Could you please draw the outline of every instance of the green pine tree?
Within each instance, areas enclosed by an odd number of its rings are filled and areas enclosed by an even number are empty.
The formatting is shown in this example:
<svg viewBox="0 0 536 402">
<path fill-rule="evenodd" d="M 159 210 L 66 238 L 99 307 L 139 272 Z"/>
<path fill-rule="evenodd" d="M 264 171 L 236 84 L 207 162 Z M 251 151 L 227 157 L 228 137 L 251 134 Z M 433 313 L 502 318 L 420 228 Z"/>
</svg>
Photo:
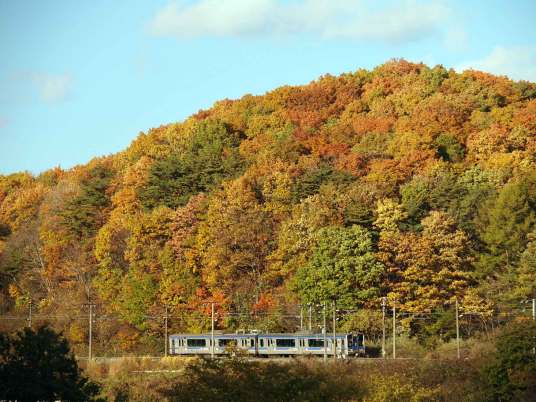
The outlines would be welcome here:
<svg viewBox="0 0 536 402">
<path fill-rule="evenodd" d="M 481 233 L 481 238 L 486 247 L 486 252 L 482 255 L 478 264 L 479 272 L 485 276 L 493 272 L 497 273 L 504 272 L 511 267 L 517 265 L 520 256 L 527 244 L 527 236 L 536 223 L 536 215 L 531 205 L 527 185 L 523 182 L 512 182 L 503 187 L 497 198 L 488 202 L 480 210 L 480 220 L 483 225 L 483 229 Z"/>
</svg>

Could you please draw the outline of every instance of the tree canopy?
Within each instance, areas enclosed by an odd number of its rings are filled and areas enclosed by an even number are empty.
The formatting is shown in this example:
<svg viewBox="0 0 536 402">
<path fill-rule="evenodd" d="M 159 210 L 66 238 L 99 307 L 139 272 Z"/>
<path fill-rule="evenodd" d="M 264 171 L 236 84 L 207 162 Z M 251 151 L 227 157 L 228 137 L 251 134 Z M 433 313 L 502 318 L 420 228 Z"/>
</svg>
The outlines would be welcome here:
<svg viewBox="0 0 536 402">
<path fill-rule="evenodd" d="M 367 230 L 359 226 L 355 225 L 349 228 L 328 227 L 320 230 L 317 239 L 317 243 L 308 264 L 298 269 L 293 281 L 293 286 L 303 302 L 317 304 L 332 301 L 343 306 L 351 306 L 360 305 L 379 296 L 381 279 L 383 274 L 383 265 L 375 259 L 371 235 Z"/>
<path fill-rule="evenodd" d="M 136 340 L 154 341 L 166 307 L 182 317 L 171 324 L 176 331 L 203 330 L 211 316 L 206 303 L 218 301 L 219 326 L 234 329 L 264 326 L 281 330 L 290 329 L 283 316 L 299 304 L 332 301 L 348 306 L 378 306 L 384 296 L 410 314 L 433 311 L 439 316 L 457 299 L 484 315 L 498 306 L 534 296 L 536 201 L 536 85 L 472 70 L 459 73 L 451 69 L 394 59 L 369 71 L 363 69 L 337 76 L 326 75 L 306 85 L 279 87 L 262 95 L 222 100 L 180 122 L 154 128 L 140 135 L 121 153 L 97 158 L 68 170 L 52 169 L 37 176 L 26 173 L 0 175 L 0 313 L 20 313 L 32 301 L 35 311 L 69 317 L 52 320 L 76 348 L 83 345 L 84 329 L 74 317 L 90 299 L 117 320 L 102 326 L 102 336 L 113 350 L 130 348 Z M 248 314 L 259 321 L 240 321 Z"/>
</svg>

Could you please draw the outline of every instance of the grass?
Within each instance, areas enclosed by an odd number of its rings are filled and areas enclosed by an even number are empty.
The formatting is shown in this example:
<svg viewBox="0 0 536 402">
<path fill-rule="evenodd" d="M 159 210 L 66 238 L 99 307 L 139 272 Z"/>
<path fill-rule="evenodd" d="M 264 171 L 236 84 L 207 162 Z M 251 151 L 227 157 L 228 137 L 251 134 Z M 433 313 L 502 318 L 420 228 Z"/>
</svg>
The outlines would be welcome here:
<svg viewBox="0 0 536 402">
<path fill-rule="evenodd" d="M 85 369 L 90 377 L 103 385 L 102 397 L 112 401 L 254 401 L 259 402 L 272 400 L 295 401 L 365 401 L 369 402 L 384 401 L 480 401 L 479 397 L 483 394 L 479 373 L 480 362 L 475 360 L 375 359 L 339 360 L 324 364 L 322 360 L 313 358 L 277 360 L 268 359 L 256 360 L 239 358 L 231 359 L 211 359 L 171 357 L 158 359 L 137 357 L 91 362 Z"/>
</svg>

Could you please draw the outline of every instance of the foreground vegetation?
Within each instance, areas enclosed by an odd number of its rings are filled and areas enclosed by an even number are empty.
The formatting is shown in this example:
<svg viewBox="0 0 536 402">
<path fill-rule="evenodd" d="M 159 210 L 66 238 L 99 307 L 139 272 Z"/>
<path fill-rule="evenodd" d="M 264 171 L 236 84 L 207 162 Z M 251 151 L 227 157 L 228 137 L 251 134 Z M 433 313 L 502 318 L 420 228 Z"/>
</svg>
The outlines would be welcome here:
<svg viewBox="0 0 536 402">
<path fill-rule="evenodd" d="M 495 347 L 486 354 L 479 354 L 476 347 L 470 359 L 459 360 L 439 358 L 394 360 L 368 359 L 329 362 L 325 365 L 321 359 L 288 359 L 285 363 L 268 359 L 253 361 L 242 358 L 225 359 L 169 358 L 158 361 L 136 358 L 126 359 L 109 363 L 93 363 L 88 368 L 89 373 L 103 384 L 103 396 L 109 400 L 172 401 L 366 401 L 370 402 L 423 401 L 531 401 L 536 391 L 536 358 L 532 351 L 536 329 L 535 323 L 522 323 L 503 329 L 497 338 Z"/>
<path fill-rule="evenodd" d="M 55 400 L 78 401 L 87 401 L 94 400 L 99 391 L 99 386 L 87 379 L 79 368 L 76 360 L 70 350 L 68 342 L 60 335 L 47 327 L 42 327 L 35 331 L 27 328 L 11 336 L 0 332 L 0 400 L 13 401 L 50 401 Z"/>
<path fill-rule="evenodd" d="M 446 358 L 440 355 L 421 359 L 356 359 L 323 361 L 317 358 L 279 359 L 253 359 L 243 356 L 213 359 L 192 357 L 144 358 L 126 358 L 86 361 L 82 363 L 84 374 L 79 368 L 64 338 L 46 326 L 35 331 L 26 329 L 10 336 L 0 333 L 0 399 L 28 401 L 41 400 L 175 401 L 366 401 L 371 402 L 394 401 L 531 401 L 536 391 L 536 356 L 534 352 L 536 333 L 536 322 L 525 321 L 505 327 L 497 333 L 489 349 L 485 350 L 477 343 L 472 346 L 468 358 L 460 360 Z"/>
</svg>

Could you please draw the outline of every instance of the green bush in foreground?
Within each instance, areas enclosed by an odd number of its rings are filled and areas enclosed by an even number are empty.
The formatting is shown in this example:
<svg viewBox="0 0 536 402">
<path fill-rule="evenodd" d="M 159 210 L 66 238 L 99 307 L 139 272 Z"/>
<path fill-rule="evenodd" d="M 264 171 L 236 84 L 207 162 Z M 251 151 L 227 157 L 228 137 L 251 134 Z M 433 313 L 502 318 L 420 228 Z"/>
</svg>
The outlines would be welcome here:
<svg viewBox="0 0 536 402">
<path fill-rule="evenodd" d="M 94 400 L 94 396 L 98 393 L 98 386 L 83 376 L 74 357 L 70 351 L 68 343 L 64 338 L 48 327 L 41 327 L 35 331 L 27 328 L 11 336 L 0 333 L 0 400 L 37 401 L 57 400 L 84 401 Z"/>
<path fill-rule="evenodd" d="M 533 320 L 528 322 L 514 324 L 506 328 L 496 341 L 496 348 L 495 361 L 485 369 L 485 374 L 489 387 L 490 395 L 489 399 L 495 401 L 528 401 L 533 400 L 536 396 L 536 324 Z"/>
</svg>

